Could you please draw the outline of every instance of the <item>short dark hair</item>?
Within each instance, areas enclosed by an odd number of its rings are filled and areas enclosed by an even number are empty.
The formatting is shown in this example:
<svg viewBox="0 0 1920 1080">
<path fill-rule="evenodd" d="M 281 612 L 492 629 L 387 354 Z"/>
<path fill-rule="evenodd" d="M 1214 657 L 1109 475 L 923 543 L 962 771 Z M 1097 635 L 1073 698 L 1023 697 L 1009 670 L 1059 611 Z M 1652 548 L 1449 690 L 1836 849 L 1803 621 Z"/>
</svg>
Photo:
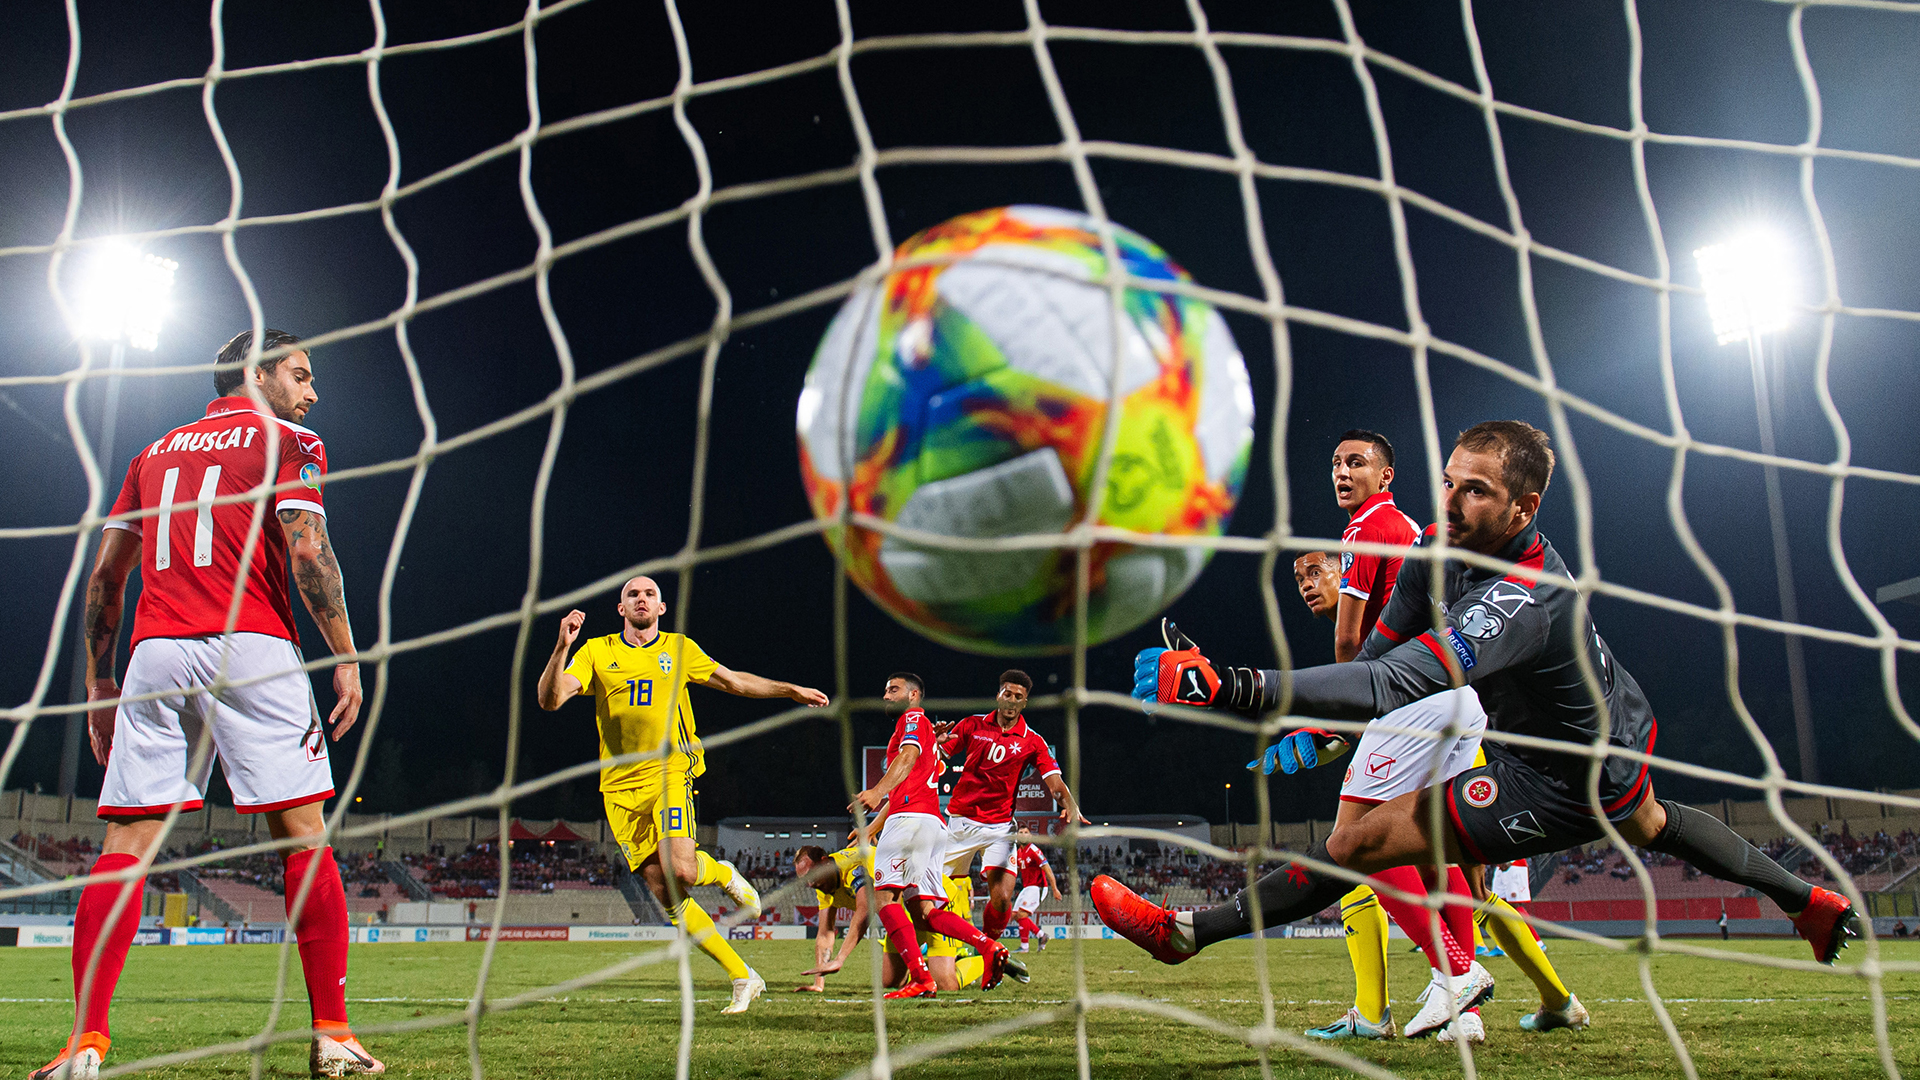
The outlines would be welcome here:
<svg viewBox="0 0 1920 1080">
<path fill-rule="evenodd" d="M 999 676 L 999 685 L 1012 684 L 1020 686 L 1030 692 L 1033 685 L 1031 677 L 1024 671 L 1017 669 L 1008 669 Z"/>
<path fill-rule="evenodd" d="M 239 332 L 223 346 L 217 356 L 217 363 L 223 365 L 214 372 L 214 386 L 218 396 L 228 396 L 242 385 L 245 372 L 244 362 L 251 349 L 254 333 L 250 329 Z M 262 334 L 262 354 L 287 346 L 299 344 L 301 339 L 287 332 L 275 329 L 265 329 Z M 270 374 L 291 352 L 263 359 L 257 365 L 261 372 Z"/>
<path fill-rule="evenodd" d="M 1496 420 L 1479 423 L 1461 433 L 1456 441 L 1456 446 L 1475 453 L 1498 453 L 1502 461 L 1502 480 L 1513 500 L 1527 494 L 1543 494 L 1549 484 L 1555 461 L 1555 456 L 1546 433 L 1523 421 L 1511 420 Z"/>
<path fill-rule="evenodd" d="M 1361 441 L 1373 444 L 1377 449 L 1386 467 L 1393 468 L 1395 458 L 1392 444 L 1383 434 L 1370 430 L 1357 428 L 1346 431 L 1337 440 L 1336 445 L 1349 441 Z"/>
<path fill-rule="evenodd" d="M 904 671 L 899 671 L 888 676 L 888 681 L 899 680 L 906 683 L 924 696 L 926 691 L 924 680 L 916 674 Z"/>
<path fill-rule="evenodd" d="M 1293 559 L 1296 563 L 1304 559 L 1313 559 L 1332 563 L 1335 567 L 1339 566 L 1341 560 L 1339 554 L 1333 551 L 1315 550 L 1302 552 Z"/>
<path fill-rule="evenodd" d="M 823 847 L 816 845 L 810 845 L 799 848 L 795 853 L 795 857 L 804 856 L 814 863 L 820 863 L 828 858 L 828 854 Z"/>
</svg>

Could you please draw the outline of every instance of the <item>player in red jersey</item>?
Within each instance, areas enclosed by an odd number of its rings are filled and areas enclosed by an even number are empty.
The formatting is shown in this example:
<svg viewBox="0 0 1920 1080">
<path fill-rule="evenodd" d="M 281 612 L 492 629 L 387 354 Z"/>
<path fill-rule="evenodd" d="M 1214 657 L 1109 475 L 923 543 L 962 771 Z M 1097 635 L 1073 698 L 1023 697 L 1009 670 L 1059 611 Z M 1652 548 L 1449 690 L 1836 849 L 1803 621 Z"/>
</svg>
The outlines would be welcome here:
<svg viewBox="0 0 1920 1080">
<path fill-rule="evenodd" d="M 1033 682 L 1025 672 L 1013 668 L 1001 674 L 996 711 L 961 719 L 940 741 L 944 754 L 962 760 L 963 772 L 954 785 L 948 808 L 946 872 L 950 877 L 969 873 L 975 852 L 982 853 L 983 872 L 989 886 L 989 897 L 982 915 L 982 931 L 997 941 L 1011 919 L 1016 880 L 1012 871 L 1014 806 L 1019 779 L 1031 767 L 1059 805 L 1061 820 L 1091 824 L 1080 812 L 1045 741 L 1029 728 L 1022 714 Z"/>
<path fill-rule="evenodd" d="M 1421 533 L 1419 527 L 1398 508 L 1389 489 L 1394 475 L 1392 445 L 1382 434 L 1356 428 L 1341 435 L 1333 456 L 1332 474 L 1337 504 L 1350 515 L 1342 536 L 1343 543 L 1374 543 L 1410 548 Z M 1338 605 L 1335 614 L 1335 661 L 1344 663 L 1355 659 L 1390 597 L 1403 558 L 1349 551 L 1342 553 Z"/>
<path fill-rule="evenodd" d="M 1058 890 L 1056 877 L 1045 853 L 1038 845 L 1030 843 L 1021 847 L 1015 856 L 1013 868 L 1017 878 L 1019 890 L 1013 905 L 1013 917 L 1019 929 L 1020 952 L 1028 951 L 1030 938 L 1037 939 L 1036 949 L 1046 948 L 1047 938 L 1034 920 L 1040 906 L 1050 894 L 1056 894 Z"/>
<path fill-rule="evenodd" d="M 907 984 L 885 995 L 887 999 L 934 997 L 937 987 L 921 953 L 915 925 L 969 944 L 987 961 L 981 988 L 991 991 L 1013 964 L 1008 950 L 945 907 L 948 900 L 943 872 L 945 836 L 938 786 L 944 763 L 931 721 L 920 707 L 925 683 L 913 673 L 899 672 L 888 677 L 883 696 L 896 727 L 887 750 L 887 769 L 876 786 L 856 794 L 856 801 L 870 813 L 885 804 L 885 812 L 869 826 L 868 838 L 875 850 L 875 885 L 882 925 L 909 972 Z M 832 961 L 806 974 L 827 974 L 839 969 Z"/>
<path fill-rule="evenodd" d="M 289 597 L 288 565 L 315 625 L 334 655 L 354 653 L 340 570 L 330 541 L 321 488 L 328 464 L 320 436 L 298 423 L 317 401 L 310 355 L 290 333 L 265 330 L 254 368 L 239 367 L 254 350 L 252 330 L 237 335 L 219 352 L 214 399 L 203 418 L 170 431 L 135 456 L 104 532 L 87 593 L 85 631 L 89 702 L 158 695 L 89 711 L 93 754 L 107 769 L 97 812 L 108 824 L 96 875 L 148 866 L 168 810 L 201 808 L 212 756 L 195 752 L 203 730 L 210 734 L 239 813 L 262 813 L 274 839 L 296 838 L 285 854 L 286 905 L 304 969 L 314 1028 L 309 1064 L 314 1077 L 384 1072 L 350 1032 L 345 1005 L 347 915 L 341 879 L 325 834 L 322 802 L 334 793 L 324 730 L 305 671 Z M 75 1022 L 67 1047 L 32 1080 L 94 1080 L 109 1044 L 108 1010 L 138 922 L 143 876 L 94 884 L 83 891 L 74 920 Z M 358 664 L 342 661 L 332 671 L 336 703 L 329 718 L 336 741 L 354 725 L 363 698 Z M 113 678 L 125 588 L 137 562 L 142 583 L 124 689 Z M 277 523 L 253 500 L 216 504 L 211 501 L 263 488 Z"/>
</svg>

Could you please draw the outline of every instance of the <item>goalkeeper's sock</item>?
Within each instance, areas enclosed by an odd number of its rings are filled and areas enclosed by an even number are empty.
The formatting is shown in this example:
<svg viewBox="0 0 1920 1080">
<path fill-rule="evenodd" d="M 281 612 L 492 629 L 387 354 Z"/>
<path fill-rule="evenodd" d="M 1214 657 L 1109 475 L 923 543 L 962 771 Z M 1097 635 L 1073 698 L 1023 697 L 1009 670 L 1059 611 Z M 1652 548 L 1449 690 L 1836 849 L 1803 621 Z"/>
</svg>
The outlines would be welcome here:
<svg viewBox="0 0 1920 1080">
<path fill-rule="evenodd" d="M 1431 967 L 1455 976 L 1465 974 L 1472 963 L 1471 945 L 1463 946 L 1449 929 L 1443 914 L 1436 937 L 1432 910 L 1423 905 L 1400 899 L 1383 890 L 1376 894 L 1383 909 L 1427 956 Z M 1428 893 L 1417 866 L 1394 867 L 1374 874 L 1373 878 L 1384 886 L 1420 896 Z"/>
<path fill-rule="evenodd" d="M 724 888 L 732 882 L 734 875 L 730 868 L 716 860 L 704 850 L 696 850 L 696 879 L 693 884 L 697 886 L 717 885 Z"/>
<path fill-rule="evenodd" d="M 983 956 L 988 955 L 997 944 L 994 938 L 988 936 L 966 919 L 945 908 L 936 908 L 925 917 L 926 926 L 933 932 L 952 938 L 972 947 Z"/>
<path fill-rule="evenodd" d="M 96 882 L 83 889 L 75 914 L 71 961 L 79 1032 L 109 1035 L 108 1020 L 112 997 L 140 921 L 145 877 L 126 882 Z M 137 864 L 140 860 L 129 853 L 102 854 L 89 873 L 100 874 L 124 870 Z M 129 894 L 117 914 L 113 910 L 124 892 Z M 86 978 L 89 965 L 95 968 L 90 987 Z M 93 959 L 96 946 L 100 949 L 97 962 Z"/>
<path fill-rule="evenodd" d="M 996 907 L 996 901 L 989 899 L 982 913 L 981 932 L 989 939 L 997 941 L 1010 921 L 1012 913 L 1010 904 L 1001 903 Z"/>
<path fill-rule="evenodd" d="M 1346 944 L 1355 978 L 1355 995 L 1354 1006 L 1369 1023 L 1378 1024 L 1383 1021 L 1387 1004 L 1386 974 L 1388 929 L 1387 919 L 1372 888 L 1359 885 L 1342 898 L 1340 916 L 1346 932 Z"/>
<path fill-rule="evenodd" d="M 728 942 L 717 931 L 711 918 L 698 903 L 684 896 L 671 912 L 672 922 L 682 927 L 698 946 L 721 965 L 732 979 L 750 978 L 750 969 Z"/>
<path fill-rule="evenodd" d="M 1290 863 L 1260 879 L 1251 890 L 1242 890 L 1229 902 L 1195 913 L 1192 920 L 1192 934 L 1195 945 L 1200 948 L 1253 932 L 1253 912 L 1258 908 L 1264 928 L 1281 926 L 1312 915 L 1338 902 L 1339 898 L 1352 888 L 1349 882 L 1323 875 L 1298 864 Z M 1318 861 L 1329 862 L 1325 841 L 1321 839 L 1304 854 Z"/>
<path fill-rule="evenodd" d="M 1517 910 L 1507 901 L 1496 896 L 1491 898 L 1481 916 L 1481 924 L 1518 968 L 1534 983 L 1540 994 L 1543 1008 L 1552 1012 L 1565 1008 L 1571 994 L 1559 977 L 1529 925 L 1518 917 Z"/>
<path fill-rule="evenodd" d="M 1787 871 L 1716 818 L 1694 808 L 1664 799 L 1660 801 L 1667 814 L 1666 826 L 1646 845 L 1649 849 L 1678 857 L 1713 877 L 1751 887 L 1765 895 L 1790 916 L 1805 911 L 1814 886 Z"/>
<path fill-rule="evenodd" d="M 909 914 L 902 903 L 894 902 L 883 905 L 879 911 L 879 917 L 893 950 L 897 953 L 907 968 L 909 982 L 924 981 L 930 977 L 920 948 L 917 934 Z"/>
<path fill-rule="evenodd" d="M 315 1027 L 347 1024 L 345 988 L 349 934 L 346 901 L 339 869 L 330 846 L 288 853 L 285 857 L 285 904 L 297 941 Z M 295 905 L 309 874 L 313 879 L 296 917 Z"/>
<path fill-rule="evenodd" d="M 983 957 L 975 955 L 955 960 L 956 975 L 960 988 L 964 989 L 979 984 L 984 973 L 986 961 Z"/>
</svg>

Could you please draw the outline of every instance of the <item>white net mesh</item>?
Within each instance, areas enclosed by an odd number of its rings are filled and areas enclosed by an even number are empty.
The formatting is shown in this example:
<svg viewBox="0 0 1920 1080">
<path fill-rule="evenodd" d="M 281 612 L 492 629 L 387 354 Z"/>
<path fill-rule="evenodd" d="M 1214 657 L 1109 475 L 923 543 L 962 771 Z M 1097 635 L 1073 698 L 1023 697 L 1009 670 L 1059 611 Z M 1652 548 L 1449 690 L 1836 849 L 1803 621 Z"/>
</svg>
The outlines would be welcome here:
<svg viewBox="0 0 1920 1080">
<path fill-rule="evenodd" d="M 1473 4 L 1458 12 L 1471 81 L 1456 81 L 1368 45 L 1347 0 L 1333 0 L 1336 31 L 1323 37 L 1215 29 L 1201 0 L 1187 0 L 1180 29 L 1117 29 L 1063 24 L 1026 0 L 1021 25 L 1005 30 L 863 36 L 848 0 L 835 0 L 838 45 L 806 59 L 703 81 L 680 5 L 664 6 L 677 74 L 671 92 L 553 120 L 542 117 L 541 35 L 589 0 L 531 3 L 520 19 L 463 36 L 390 45 L 383 3 L 371 0 L 372 41 L 348 52 L 228 69 L 223 2 L 210 5 L 212 64 L 204 75 L 76 94 L 85 49 L 78 0 L 68 0 L 66 76 L 54 101 L 0 112 L 2 126 L 50 125 L 67 169 L 66 211 L 52 240 L 0 248 L 0 264 L 43 264 L 55 306 L 69 308 L 63 265 L 98 241 L 80 226 L 92 188 L 67 130 L 71 117 L 170 93 L 197 93 L 232 194 L 223 218 L 127 234 L 141 244 L 202 234 L 217 238 L 255 330 L 275 322 L 254 286 L 241 240 L 284 227 L 375 215 L 405 271 L 404 300 L 389 312 L 307 337 L 313 347 L 391 333 L 423 432 L 415 453 L 330 473 L 337 488 L 401 473 L 408 481 L 358 657 L 372 667 L 364 734 L 331 824 L 340 839 L 476 811 L 496 811 L 506 838 L 515 800 L 597 773 L 598 760 L 532 777 L 520 777 L 525 675 L 538 620 L 604 594 L 634 574 L 677 573 L 677 618 L 694 611 L 696 568 L 789 544 L 816 544 L 825 524 L 802 520 L 723 543 L 707 543 L 711 446 L 723 346 L 746 331 L 831 305 L 892 269 L 898 222 L 890 220 L 881 172 L 958 165 L 1066 165 L 1080 205 L 1100 223 L 1109 266 L 1119 266 L 1097 168 L 1140 163 L 1220 176 L 1235 185 L 1254 293 L 1108 275 L 1116 305 L 1124 288 L 1185 292 L 1268 324 L 1274 361 L 1273 395 L 1259 404 L 1271 423 L 1272 528 L 1205 542 L 1256 566 L 1274 650 L 1289 658 L 1273 576 L 1281 552 L 1333 548 L 1335 541 L 1295 533 L 1287 463 L 1295 381 L 1291 334 L 1299 327 L 1383 343 L 1411 360 L 1429 491 L 1439 505 L 1443 434 L 1434 394 L 1436 356 L 1544 404 L 1577 524 L 1570 560 L 1579 594 L 1669 611 L 1718 630 L 1728 706 L 1763 764 L 1757 776 L 1663 756 L 1633 755 L 1662 771 L 1760 792 L 1782 831 L 1813 853 L 1862 912 L 1868 903 L 1845 868 L 1783 806 L 1784 796 L 1827 796 L 1913 813 L 1920 799 L 1791 778 L 1741 695 L 1740 630 L 1877 653 L 1885 703 L 1906 738 L 1920 735 L 1898 692 L 1899 659 L 1920 645 L 1901 637 L 1853 574 L 1841 536 L 1848 485 L 1915 486 L 1920 475 L 1855 463 L 1849 426 L 1830 389 L 1838 336 L 1847 324 L 1920 322 L 1920 310 L 1851 305 L 1815 184 L 1820 170 L 1844 163 L 1906 182 L 1920 156 L 1824 146 L 1821 86 L 1808 46 L 1809 5 L 1744 4 L 1739 12 L 1784 35 L 1807 121 L 1801 140 L 1721 137 L 1654 130 L 1646 120 L 1643 14 L 1628 0 L 1609 32 L 1624 34 L 1625 89 L 1630 121 L 1619 127 L 1503 101 L 1491 77 Z M 1710 150 L 1798 167 L 1797 228 L 1811 238 L 1818 272 L 1798 313 L 1818 328 L 1811 387 L 1836 449 L 1825 459 L 1761 452 L 1693 436 L 1674 356 L 1674 305 L 1699 302 L 1688 271 L 1673 267 L 1648 165 L 1649 147 Z M 628 565 L 592 565 L 592 580 L 558 593 L 544 587 L 554 557 L 547 506 L 570 411 L 601 393 L 698 356 L 688 529 L 678 551 Z M 512 628 L 515 634 L 502 779 L 498 786 L 370 826 L 343 826 L 383 742 L 389 667 L 396 659 Z M 546 426 L 528 509 L 529 560 L 524 589 L 513 606 L 407 637 L 395 632 L 396 584 L 430 468 L 439 458 Z M 1835 574 L 1867 630 L 1756 615 L 1737 606 L 1732 585 L 1693 531 L 1682 492 L 1689 461 L 1704 457 L 1826 483 L 1826 544 Z M 377 197 L 306 210 L 250 216 L 245 173 L 221 122 L 221 93 L 239 81 L 329 70 L 365 70 L 365 94 L 385 145 L 387 172 Z M 854 60 L 895 54 L 946 66 L 1013 51 L 1029 54 L 1058 138 L 1027 145 L 883 145 L 871 129 Z M 685 229 L 686 252 L 713 302 L 707 329 L 581 375 L 551 284 L 555 270 L 610 244 Z M 558 369 L 558 386 L 543 398 L 445 436 L 409 335 L 416 321 L 530 284 Z M 872 261 L 847 279 L 760 305 L 737 299 L 704 236 L 713 209 L 824 188 L 857 189 Z M 1536 125 L 1623 147 L 1654 271 L 1650 274 L 1535 240 L 1502 141 L 1515 125 Z M 1270 241 L 1273 183 L 1343 189 L 1383 203 L 1401 325 L 1290 304 Z M 657 114 L 669 116 L 693 169 L 694 193 L 667 207 L 557 242 L 537 190 L 536 160 L 552 140 Z M 1091 45 L 1198 53 L 1213 89 L 1226 153 L 1090 138 L 1056 64 L 1061 48 Z M 472 55 L 472 65 L 507 64 L 496 48 L 519 42 L 526 124 L 518 134 L 403 184 L 403 147 L 382 92 L 383 65 L 412 54 Z M 1125 992 L 1090 974 L 1076 937 L 1071 990 L 1061 1004 L 929 1040 L 890 1045 L 875 964 L 875 1059 L 852 1075 L 881 1075 L 1018 1030 L 1072 1019 L 1082 1077 L 1100 1011 L 1153 1013 L 1246 1043 L 1267 1070 L 1270 1053 L 1305 1053 L 1367 1076 L 1392 1075 L 1378 1065 L 1275 1027 L 1275 977 L 1258 942 L 1253 953 L 1262 1020 L 1249 1028 Z M 701 99 L 828 74 L 836 81 L 858 154 L 851 165 L 721 184 L 689 107 Z M 1640 419 L 1568 388 L 1558 375 L 1535 288 L 1547 270 L 1617 285 L 1652 302 L 1652 331 L 1635 342 L 1652 351 L 1665 416 Z M 0 393 L 44 385 L 63 392 L 66 433 L 87 479 L 86 512 L 74 523 L 0 528 L 0 544 L 71 539 L 72 553 L 31 694 L 2 714 L 14 725 L 0 767 L 7 781 L 36 725 L 59 724 L 82 707 L 59 703 L 55 681 L 84 585 L 89 547 L 118 487 L 81 416 L 82 387 L 109 374 L 100 346 L 81 345 L 78 365 L 53 375 L 0 375 Z M 1575 421 L 1613 447 L 1625 439 L 1671 456 L 1664 506 L 1674 539 L 1712 590 L 1710 603 L 1665 595 L 1603 575 L 1596 556 L 1597 513 Z M 1373 160 L 1358 171 L 1265 162 L 1251 149 L 1242 122 L 1296 106 L 1237 91 L 1232 57 L 1274 51 L 1346 62 L 1358 93 Z M 516 163 L 518 194 L 535 246 L 528 262 L 430 292 L 401 213 L 410 200 L 498 162 Z M 1434 331 L 1431 293 L 1416 273 L 1416 227 L 1436 223 L 1511 251 L 1522 347 L 1506 357 Z M 1492 170 L 1497 212 L 1462 210 L 1400 181 L 1381 83 L 1386 78 L 1479 113 L 1491 161 L 1458 164 Z M 488 1017 L 660 963 L 678 964 L 682 1003 L 677 1075 L 688 1076 L 696 1017 L 689 943 L 684 939 L 561 984 L 490 997 L 491 938 L 468 1005 L 359 1029 L 364 1036 L 465 1024 L 472 1075 L 488 1071 L 479 1038 Z M 1065 712 L 1067 782 L 1079 790 L 1083 711 L 1138 708 L 1127 695 L 1089 684 L 1085 627 L 1089 550 L 1099 540 L 1153 541 L 1109 528 L 1079 527 L 1050 542 L 1079 551 L 1081 640 L 1073 651 L 1071 686 L 1033 703 Z M 1618 941 L 1563 927 L 1558 932 L 1639 957 L 1640 983 L 1686 1076 L 1695 1075 L 1686 1042 L 1654 985 L 1651 956 L 1663 952 L 1800 971 L 1813 963 L 1681 944 L 1656 934 L 1653 879 L 1617 835 L 1648 905 L 1645 936 Z M 1152 838 L 1253 867 L 1277 855 L 1268 842 L 1235 851 L 1148 829 L 1081 828 L 1063 837 L 1072 920 L 1083 914 L 1078 842 Z M 855 788 L 853 714 L 879 709 L 851 686 L 846 579 L 834 577 L 835 708 L 847 785 Z M 283 951 L 273 1013 L 256 1036 L 115 1065 L 116 1073 L 247 1051 L 258 1076 L 269 1044 L 307 1039 L 306 1029 L 277 1029 L 293 952 Z M 1867 990 L 1881 1068 L 1897 1076 L 1882 976 L 1920 966 L 1886 959 L 1867 919 L 1864 946 L 1845 970 Z M 1892 34 L 1910 34 L 1920 3 L 1827 3 Z M 707 752 L 724 763 L 728 748 L 806 719 L 797 707 L 705 738 Z M 1249 723 L 1171 708 L 1162 715 L 1247 733 L 1259 749 L 1295 718 Z M 157 872 L 276 849 L 262 844 L 154 865 Z M 205 373 L 205 364 L 117 372 L 121 379 Z M 0 888 L 0 901 L 70 889 L 70 882 Z M 1260 836 L 1272 837 L 1266 788 L 1255 784 Z M 992 551 L 1023 539 L 947 542 Z M 1601 741 L 1583 751 L 1597 761 L 1622 753 Z M 328 425 L 338 443 L 354 439 L 351 421 Z M 500 893 L 513 884 L 502 859 Z"/>
</svg>

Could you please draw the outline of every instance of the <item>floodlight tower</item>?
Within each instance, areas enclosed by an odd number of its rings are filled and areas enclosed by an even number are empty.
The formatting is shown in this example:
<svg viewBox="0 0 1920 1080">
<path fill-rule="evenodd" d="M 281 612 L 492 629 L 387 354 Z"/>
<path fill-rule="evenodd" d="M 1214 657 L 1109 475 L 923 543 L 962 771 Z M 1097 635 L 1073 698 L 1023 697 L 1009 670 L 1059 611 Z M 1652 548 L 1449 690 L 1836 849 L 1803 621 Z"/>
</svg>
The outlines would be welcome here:
<svg viewBox="0 0 1920 1080">
<path fill-rule="evenodd" d="M 71 312 L 75 338 L 110 345 L 109 363 L 104 380 L 100 421 L 93 451 L 110 496 L 117 495 L 119 477 L 112 471 L 121 372 L 128 347 L 148 352 L 157 351 L 160 331 L 171 308 L 172 289 L 178 264 L 118 240 L 101 243 L 88 257 Z M 83 712 L 70 715 L 64 733 L 58 791 L 62 795 L 74 794 L 87 715 Z M 86 701 L 84 606 L 77 606 L 74 660 L 70 684 L 70 702 Z M 82 541 L 86 549 L 82 565 L 89 568 L 95 536 L 87 535 Z"/>
<path fill-rule="evenodd" d="M 1765 336 L 1786 328 L 1796 299 L 1788 249 L 1778 236 L 1764 229 L 1750 229 L 1725 242 L 1695 251 L 1713 328 L 1719 345 L 1745 341 L 1751 365 L 1761 450 L 1770 457 L 1776 454 L 1765 354 Z M 1802 781 L 1818 783 L 1819 773 L 1802 637 L 1789 633 L 1785 638 L 1790 694 L 1795 723 Z M 1778 468 L 1770 462 L 1763 466 L 1782 621 L 1799 623 Z"/>
</svg>

